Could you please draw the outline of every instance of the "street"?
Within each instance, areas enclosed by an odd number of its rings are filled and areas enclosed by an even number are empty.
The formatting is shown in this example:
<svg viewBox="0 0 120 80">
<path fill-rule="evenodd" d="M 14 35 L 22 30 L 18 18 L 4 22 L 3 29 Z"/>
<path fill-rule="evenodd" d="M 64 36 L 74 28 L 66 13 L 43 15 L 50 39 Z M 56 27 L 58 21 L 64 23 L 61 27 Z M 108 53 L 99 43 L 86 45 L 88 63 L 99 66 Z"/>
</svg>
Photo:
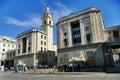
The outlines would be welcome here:
<svg viewBox="0 0 120 80">
<path fill-rule="evenodd" d="M 86 75 L 88 74 L 84 75 L 62 75 L 48 74 L 21 74 L 17 73 L 5 72 L 0 72 L 0 80 L 120 80 L 120 74 L 96 74 L 92 75 L 94 74 L 90 75 Z"/>
</svg>

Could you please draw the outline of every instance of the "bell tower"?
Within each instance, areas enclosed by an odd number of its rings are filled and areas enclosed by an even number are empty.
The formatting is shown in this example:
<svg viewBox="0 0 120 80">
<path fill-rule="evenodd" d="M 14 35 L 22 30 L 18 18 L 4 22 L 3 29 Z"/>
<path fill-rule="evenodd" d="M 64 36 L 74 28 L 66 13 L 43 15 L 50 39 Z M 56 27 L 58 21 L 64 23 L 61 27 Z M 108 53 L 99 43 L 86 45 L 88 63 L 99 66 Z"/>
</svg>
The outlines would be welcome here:
<svg viewBox="0 0 120 80">
<path fill-rule="evenodd" d="M 47 46 L 48 46 L 47 50 L 53 50 L 53 18 L 52 18 L 50 10 L 48 6 L 47 5 L 44 13 L 43 12 L 42 21 L 42 29 L 47 35 Z"/>
</svg>

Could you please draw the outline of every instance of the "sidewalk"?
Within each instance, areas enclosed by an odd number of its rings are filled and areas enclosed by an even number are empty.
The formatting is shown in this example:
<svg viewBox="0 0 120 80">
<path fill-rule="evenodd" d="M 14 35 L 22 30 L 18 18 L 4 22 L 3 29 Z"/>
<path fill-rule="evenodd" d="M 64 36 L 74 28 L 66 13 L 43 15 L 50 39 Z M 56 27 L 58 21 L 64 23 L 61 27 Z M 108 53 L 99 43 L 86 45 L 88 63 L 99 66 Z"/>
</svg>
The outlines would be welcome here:
<svg viewBox="0 0 120 80">
<path fill-rule="evenodd" d="M 23 72 L 19 72 L 17 73 L 24 74 L 49 74 L 62 75 L 98 75 L 105 74 L 105 72 L 59 72 L 55 69 L 38 69 L 38 71 L 37 69 L 35 73 L 34 70 L 31 70 Z"/>
</svg>

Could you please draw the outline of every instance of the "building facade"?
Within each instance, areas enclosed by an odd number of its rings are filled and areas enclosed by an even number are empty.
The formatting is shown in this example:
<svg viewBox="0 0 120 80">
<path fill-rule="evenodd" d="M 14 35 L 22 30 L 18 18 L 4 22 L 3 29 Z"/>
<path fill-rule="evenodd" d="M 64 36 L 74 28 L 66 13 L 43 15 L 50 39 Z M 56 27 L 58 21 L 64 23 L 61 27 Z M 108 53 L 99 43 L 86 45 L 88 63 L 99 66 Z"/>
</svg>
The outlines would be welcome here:
<svg viewBox="0 0 120 80">
<path fill-rule="evenodd" d="M 53 20 L 48 6 L 47 6 L 44 13 L 43 12 L 42 21 L 42 30 L 36 29 L 35 28 L 33 29 L 28 30 L 17 35 L 17 41 L 16 52 L 15 56 L 10 58 L 11 57 L 7 57 L 7 59 L 5 59 L 9 62 L 5 62 L 10 65 L 11 64 L 10 62 L 12 58 L 12 61 L 14 57 L 14 66 L 21 65 L 32 67 L 41 65 L 45 65 L 54 66 L 56 63 L 55 58 L 56 58 L 55 56 L 57 48 L 57 46 L 53 44 Z M 9 55 L 9 52 L 8 53 Z"/>
<path fill-rule="evenodd" d="M 112 26 L 114 27 L 107 28 L 104 30 L 106 39 L 109 44 L 108 44 L 106 45 L 108 48 L 109 49 L 110 49 L 113 55 L 113 58 L 114 62 L 120 62 L 120 25 L 116 26 Z M 109 45 L 109 47 L 108 46 Z"/>
<path fill-rule="evenodd" d="M 111 42 L 110 40 L 116 42 L 115 40 L 119 41 L 117 33 L 119 34 L 120 33 L 115 31 L 115 33 L 111 33 L 111 31 L 114 32 L 113 29 L 110 28 L 106 29 L 104 28 L 104 24 L 103 22 L 101 10 L 100 10 L 96 8 L 91 8 L 93 7 L 85 9 L 84 10 L 73 13 L 67 16 L 63 17 L 58 20 L 57 27 L 57 37 L 58 57 L 58 65 L 63 65 L 67 63 L 74 62 L 76 63 L 77 61 L 81 66 L 86 67 L 92 67 L 96 66 L 98 67 L 102 67 L 106 65 L 105 60 L 106 59 L 105 55 L 103 51 L 108 51 L 108 49 L 112 50 L 109 48 L 106 48 L 109 47 L 102 44 L 106 44 L 107 46 L 107 43 Z M 110 58 L 108 62 L 111 62 L 111 64 L 113 64 L 113 62 L 111 57 L 113 53 L 111 52 L 109 52 L 109 56 L 106 57 L 108 58 Z M 115 34 L 115 36 L 114 37 L 111 35 Z M 104 47 L 106 50 L 103 50 Z M 120 30 L 116 30 L 118 31 Z M 116 36 L 116 40 L 115 38 Z M 104 42 L 108 42 L 106 43 Z"/>
<path fill-rule="evenodd" d="M 0 66 L 4 66 L 4 64 L 6 57 L 6 52 L 12 50 L 16 49 L 16 40 L 10 37 L 4 36 L 0 36 Z"/>
</svg>

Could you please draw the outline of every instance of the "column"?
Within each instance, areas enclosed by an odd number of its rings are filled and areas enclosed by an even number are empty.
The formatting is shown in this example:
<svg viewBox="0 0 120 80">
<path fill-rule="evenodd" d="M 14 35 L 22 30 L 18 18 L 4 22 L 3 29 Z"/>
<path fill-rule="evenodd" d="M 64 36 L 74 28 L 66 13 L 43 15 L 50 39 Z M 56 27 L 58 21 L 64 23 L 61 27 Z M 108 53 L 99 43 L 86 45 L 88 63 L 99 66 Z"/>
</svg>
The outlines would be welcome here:
<svg viewBox="0 0 120 80">
<path fill-rule="evenodd" d="M 22 54 L 22 37 L 20 40 L 20 54 Z M 18 45 L 18 47 L 19 47 L 19 46 Z"/>
<path fill-rule="evenodd" d="M 28 37 L 26 37 L 26 52 L 28 55 L 28 43 L 29 45 L 28 41 Z"/>
<path fill-rule="evenodd" d="M 70 22 L 68 22 L 68 47 L 72 47 L 72 35 Z"/>
<path fill-rule="evenodd" d="M 58 40 L 58 49 L 61 48 L 63 48 L 63 36 L 62 25 L 59 24 L 57 28 L 58 34 L 57 32 Z"/>
<path fill-rule="evenodd" d="M 115 41 L 114 38 L 113 32 L 111 30 L 110 34 L 110 38 L 111 40 L 110 41 L 114 42 Z"/>
<path fill-rule="evenodd" d="M 92 31 L 92 35 L 93 43 L 100 42 L 98 40 L 98 36 L 96 27 L 97 27 L 96 22 L 96 18 L 95 14 L 97 13 L 91 13 L 90 16 L 91 27 Z"/>
<path fill-rule="evenodd" d="M 82 45 L 86 44 L 86 38 L 85 40 L 86 37 L 85 36 L 84 25 L 82 21 L 82 19 L 81 17 L 79 21 L 80 25 L 81 37 L 81 43 Z"/>
<path fill-rule="evenodd" d="M 110 64 L 111 67 L 114 66 L 114 63 L 112 50 L 111 46 L 109 46 L 110 51 L 109 52 Z"/>
</svg>

